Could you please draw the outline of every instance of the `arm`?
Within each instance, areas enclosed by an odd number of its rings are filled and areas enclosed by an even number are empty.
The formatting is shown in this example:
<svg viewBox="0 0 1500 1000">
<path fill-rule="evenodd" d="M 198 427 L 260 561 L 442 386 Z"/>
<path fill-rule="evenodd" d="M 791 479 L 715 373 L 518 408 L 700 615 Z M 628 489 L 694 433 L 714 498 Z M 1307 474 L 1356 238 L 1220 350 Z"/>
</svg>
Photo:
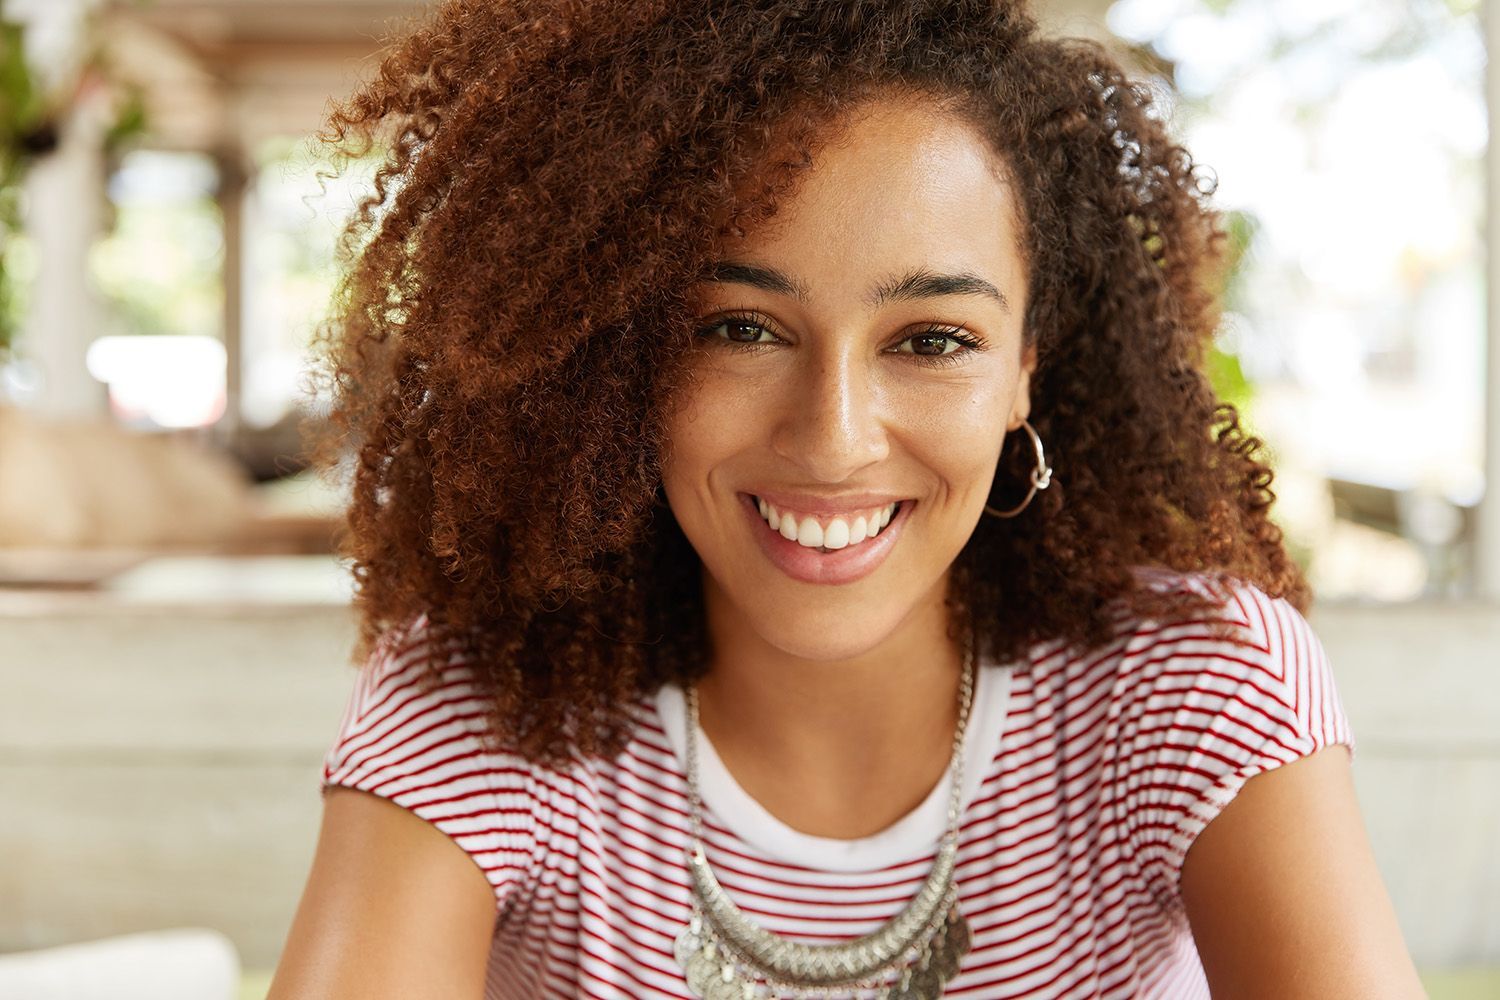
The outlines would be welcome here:
<svg viewBox="0 0 1500 1000">
<path fill-rule="evenodd" d="M 1220 814 L 1201 831 L 1183 860 L 1181 893 L 1214 1000 L 1273 997 L 1283 1000 L 1405 1000 L 1425 997 L 1371 852 L 1357 806 L 1348 751 L 1331 746 L 1251 778 Z"/>
<path fill-rule="evenodd" d="M 457 1000 L 482 997 L 496 913 L 495 891 L 474 861 L 439 829 L 405 809 L 366 792 L 334 786 L 325 793 L 322 826 L 309 878 L 287 939 L 267 1000 L 323 1000 L 399 998 L 406 1000 Z"/>
</svg>

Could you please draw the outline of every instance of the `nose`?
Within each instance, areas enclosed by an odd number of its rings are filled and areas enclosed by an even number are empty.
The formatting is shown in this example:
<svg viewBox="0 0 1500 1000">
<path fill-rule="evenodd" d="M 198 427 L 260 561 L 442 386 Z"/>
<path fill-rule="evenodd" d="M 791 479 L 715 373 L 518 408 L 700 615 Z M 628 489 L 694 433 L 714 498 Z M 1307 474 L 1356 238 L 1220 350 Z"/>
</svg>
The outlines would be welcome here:
<svg viewBox="0 0 1500 1000">
<path fill-rule="evenodd" d="M 858 348 L 841 346 L 830 337 L 821 349 L 811 349 L 785 387 L 773 444 L 778 454 L 814 481 L 832 483 L 844 482 L 865 466 L 884 460 L 888 452 L 886 417 L 873 359 L 865 358 Z"/>
</svg>

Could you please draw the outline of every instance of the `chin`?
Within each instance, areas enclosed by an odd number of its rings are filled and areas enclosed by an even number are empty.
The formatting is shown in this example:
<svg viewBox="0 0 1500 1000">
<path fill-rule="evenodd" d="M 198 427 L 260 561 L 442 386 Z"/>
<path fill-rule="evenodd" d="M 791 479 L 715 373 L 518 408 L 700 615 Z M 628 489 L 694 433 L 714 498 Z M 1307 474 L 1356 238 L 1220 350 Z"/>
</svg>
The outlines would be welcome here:
<svg viewBox="0 0 1500 1000">
<path fill-rule="evenodd" d="M 790 633 L 784 631 L 762 632 L 765 640 L 789 656 L 809 661 L 835 663 L 855 659 L 871 651 L 886 636 L 884 628 L 877 633 L 868 627 L 849 630 L 845 633 L 833 634 L 824 626 Z"/>
<path fill-rule="evenodd" d="M 886 599 L 877 604 L 867 599 L 856 609 L 850 607 L 848 599 L 829 593 L 825 600 L 818 600 L 818 593 L 789 595 L 756 602 L 754 593 L 742 594 L 721 591 L 717 597 L 733 609 L 732 614 L 766 643 L 788 655 L 808 660 L 836 662 L 859 657 L 880 645 L 896 628 L 905 616 Z"/>
</svg>

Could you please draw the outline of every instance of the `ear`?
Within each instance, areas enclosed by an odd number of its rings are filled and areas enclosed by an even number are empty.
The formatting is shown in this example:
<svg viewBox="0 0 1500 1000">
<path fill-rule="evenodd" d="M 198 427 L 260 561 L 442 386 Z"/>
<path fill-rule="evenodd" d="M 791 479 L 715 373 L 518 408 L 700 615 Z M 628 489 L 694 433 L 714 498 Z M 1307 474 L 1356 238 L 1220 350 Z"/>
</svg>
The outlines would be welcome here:
<svg viewBox="0 0 1500 1000">
<path fill-rule="evenodd" d="M 1030 390 L 1030 381 L 1037 364 L 1037 349 L 1034 342 L 1025 348 L 1021 360 L 1021 366 L 1010 416 L 1007 422 L 1007 432 L 1020 428 L 1022 421 L 1029 417 L 1031 407 Z"/>
</svg>

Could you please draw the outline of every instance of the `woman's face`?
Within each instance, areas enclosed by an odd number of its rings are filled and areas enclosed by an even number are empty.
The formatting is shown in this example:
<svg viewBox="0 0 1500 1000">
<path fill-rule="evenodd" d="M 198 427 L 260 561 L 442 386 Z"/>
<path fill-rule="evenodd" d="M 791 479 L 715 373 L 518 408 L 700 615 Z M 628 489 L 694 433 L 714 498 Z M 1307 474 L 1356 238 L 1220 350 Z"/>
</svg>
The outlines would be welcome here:
<svg viewBox="0 0 1500 1000">
<path fill-rule="evenodd" d="M 824 148 L 770 225 L 728 245 L 715 278 L 694 288 L 696 378 L 669 420 L 664 489 L 673 513 L 704 564 L 707 599 L 731 607 L 767 641 L 793 655 L 819 659 L 852 657 L 874 647 L 915 611 L 941 601 L 949 568 L 975 528 L 991 488 L 1004 436 L 1029 414 L 1028 383 L 1035 356 L 1020 349 L 1027 280 L 1017 248 L 1017 212 L 994 153 L 972 128 L 927 106 L 883 101 L 851 128 L 844 143 Z M 901 502 L 888 523 L 869 536 L 892 501 Z M 761 516 L 761 502 L 777 509 L 778 529 Z M 1011 483 L 998 502 L 1012 506 L 1021 484 Z"/>
</svg>

